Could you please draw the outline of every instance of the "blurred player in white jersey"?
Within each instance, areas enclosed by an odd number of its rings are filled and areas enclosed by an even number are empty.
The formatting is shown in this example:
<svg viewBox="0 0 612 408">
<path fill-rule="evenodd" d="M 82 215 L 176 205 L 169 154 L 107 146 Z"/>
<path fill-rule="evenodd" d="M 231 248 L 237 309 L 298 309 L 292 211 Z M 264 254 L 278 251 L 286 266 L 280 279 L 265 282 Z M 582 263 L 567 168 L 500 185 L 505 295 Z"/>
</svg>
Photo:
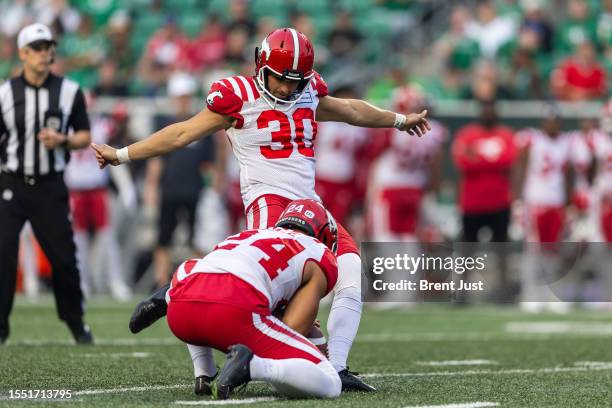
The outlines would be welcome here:
<svg viewBox="0 0 612 408">
<path fill-rule="evenodd" d="M 587 168 L 589 159 L 585 144 L 572 132 L 562 132 L 559 114 L 553 107 L 548 107 L 541 128 L 529 128 L 518 133 L 519 143 L 522 147 L 521 156 L 521 163 L 523 178 L 523 200 L 525 211 L 524 223 L 525 227 L 525 242 L 544 243 L 544 245 L 529 245 L 526 249 L 521 272 L 522 298 L 521 306 L 525 311 L 535 312 L 546 308 L 555 312 L 566 312 L 569 304 L 561 302 L 544 282 L 559 273 L 561 266 L 561 254 L 557 245 L 551 245 L 562 241 L 566 223 L 566 211 L 572 195 L 576 168 Z"/>
<path fill-rule="evenodd" d="M 587 142 L 595 162 L 595 171 L 593 183 L 593 206 L 599 228 L 599 239 L 608 243 L 612 242 L 612 98 L 604 106 L 602 110 L 599 129 L 589 134 Z"/>
<path fill-rule="evenodd" d="M 263 230 L 248 230 L 229 237 L 204 258 L 188 260 L 177 269 L 166 295 L 168 305 L 167 318 L 169 327 L 176 336 L 188 344 L 194 364 L 197 394 L 211 394 L 220 399 L 228 399 L 233 389 L 252 380 L 268 381 L 280 393 L 293 397 L 313 397 L 328 398 L 337 397 L 341 391 L 341 382 L 338 374 L 316 345 L 305 337 L 312 329 L 317 313 L 320 299 L 331 291 L 337 280 L 337 264 L 333 251 L 337 244 L 337 231 L 335 222 L 321 204 L 313 200 L 297 200 L 290 203 L 278 220 L 277 227 Z M 218 374 L 209 347 L 228 353 L 228 362 Z M 273 311 L 284 305 L 282 321 L 272 315 Z"/>
<path fill-rule="evenodd" d="M 320 200 L 315 191 L 315 161 L 313 145 L 318 121 L 344 122 L 355 126 L 377 128 L 396 128 L 412 135 L 423 136 L 429 129 L 425 111 L 406 115 L 377 108 L 362 100 L 329 97 L 326 83 L 314 69 L 314 49 L 307 37 L 291 28 L 281 28 L 270 33 L 256 50 L 256 68 L 254 77 L 234 76 L 213 83 L 206 100 L 207 107 L 188 120 L 170 125 L 147 138 L 117 151 L 110 146 L 92 144 L 101 167 L 129 162 L 167 153 L 182 147 L 208 134 L 225 129 L 240 165 L 241 190 L 249 228 L 264 228 L 272 226 L 290 200 L 301 198 Z M 348 233 L 339 223 L 339 240 L 338 251 L 339 277 L 328 322 L 330 359 L 343 381 L 343 389 L 370 391 L 375 390 L 349 371 L 346 366 L 349 351 L 358 329 L 362 309 L 361 292 L 361 268 L 358 248 Z"/>
<path fill-rule="evenodd" d="M 351 213 L 361 199 L 357 182 L 359 169 L 363 164 L 362 158 L 369 135 L 366 129 L 339 122 L 320 123 L 318 131 L 318 140 L 316 146 L 316 191 L 325 206 L 334 216 L 338 223 L 346 224 Z M 355 97 L 356 92 L 349 87 L 343 87 L 335 91 L 334 96 L 341 98 Z"/>
<path fill-rule="evenodd" d="M 74 151 L 72 159 L 65 171 L 65 181 L 70 193 L 70 202 L 75 235 L 75 241 L 82 278 L 83 291 L 89 295 L 104 282 L 115 299 L 126 302 L 131 296 L 131 290 L 125 283 L 119 249 L 113 235 L 111 220 L 111 204 L 109 188 L 110 179 L 112 176 L 119 188 L 119 193 L 125 203 L 132 206 L 136 205 L 136 195 L 129 173 L 125 168 L 115 168 L 101 172 L 98 167 L 95 155 L 91 150 Z M 96 143 L 108 143 L 113 133 L 114 123 L 112 117 L 99 116 L 92 118 L 91 129 L 92 141 Z M 88 97 L 89 105 L 93 104 L 93 99 Z"/>
<path fill-rule="evenodd" d="M 447 129 L 439 122 L 430 119 L 431 129 L 426 139 L 413 143 L 406 139 L 408 135 L 395 129 L 389 130 L 385 136 L 382 152 L 372 165 L 368 185 L 368 217 L 371 239 L 375 241 L 417 241 L 423 198 L 429 192 L 436 193 L 439 187 L 443 144 L 449 135 Z M 393 108 L 399 111 L 403 111 L 422 108 L 426 103 L 423 95 L 411 86 L 404 86 L 395 90 L 393 96 Z"/>
<path fill-rule="evenodd" d="M 526 240 L 532 242 L 543 242 L 548 243 L 561 241 L 564 230 L 566 215 L 566 209 L 573 191 L 573 171 L 575 167 L 583 169 L 587 168 L 589 159 L 585 144 L 581 143 L 574 133 L 568 133 L 562 132 L 560 119 L 557 112 L 549 110 L 541 128 L 531 128 L 521 131 L 517 136 L 522 147 L 521 162 L 523 169 L 522 196 L 526 211 Z"/>
</svg>

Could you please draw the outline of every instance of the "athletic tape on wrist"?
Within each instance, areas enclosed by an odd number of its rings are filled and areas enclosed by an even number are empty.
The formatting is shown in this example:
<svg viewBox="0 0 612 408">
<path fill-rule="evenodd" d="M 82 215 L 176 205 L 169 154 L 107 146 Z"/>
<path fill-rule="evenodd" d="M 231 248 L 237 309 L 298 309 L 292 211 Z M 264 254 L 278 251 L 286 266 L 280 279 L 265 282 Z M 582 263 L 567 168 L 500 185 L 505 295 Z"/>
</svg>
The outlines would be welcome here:
<svg viewBox="0 0 612 408">
<path fill-rule="evenodd" d="M 399 129 L 404 125 L 407 119 L 406 115 L 397 113 L 395 113 L 395 119 L 393 127 Z"/>
<path fill-rule="evenodd" d="M 119 162 L 119 163 L 123 164 L 124 163 L 129 163 L 130 161 L 128 150 L 128 146 L 120 149 L 119 148 L 116 152 L 117 158 Z"/>
</svg>

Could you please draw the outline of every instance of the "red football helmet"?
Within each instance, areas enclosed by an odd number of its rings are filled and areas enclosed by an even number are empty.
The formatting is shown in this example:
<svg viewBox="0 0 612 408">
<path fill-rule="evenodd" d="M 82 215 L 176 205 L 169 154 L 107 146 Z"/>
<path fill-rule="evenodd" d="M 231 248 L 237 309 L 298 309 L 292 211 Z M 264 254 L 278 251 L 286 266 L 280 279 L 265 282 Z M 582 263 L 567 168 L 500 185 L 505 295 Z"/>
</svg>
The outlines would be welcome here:
<svg viewBox="0 0 612 408">
<path fill-rule="evenodd" d="M 259 86 L 263 91 L 266 98 L 276 109 L 276 103 L 288 104 L 292 106 L 301 98 L 307 85 L 314 74 L 314 49 L 308 38 L 303 34 L 292 28 L 280 28 L 270 33 L 262 42 L 261 47 L 256 47 L 255 51 L 256 69 L 256 80 Z M 267 88 L 267 70 L 284 79 L 300 81 L 297 91 L 292 95 L 290 100 L 286 100 L 275 97 Z"/>
<path fill-rule="evenodd" d="M 325 209 L 321 203 L 311 199 L 301 199 L 290 202 L 280 216 L 275 225 L 277 227 L 300 230 L 308 235 L 316 238 L 336 253 L 338 236 L 338 229 L 335 220 L 331 214 Z"/>
</svg>

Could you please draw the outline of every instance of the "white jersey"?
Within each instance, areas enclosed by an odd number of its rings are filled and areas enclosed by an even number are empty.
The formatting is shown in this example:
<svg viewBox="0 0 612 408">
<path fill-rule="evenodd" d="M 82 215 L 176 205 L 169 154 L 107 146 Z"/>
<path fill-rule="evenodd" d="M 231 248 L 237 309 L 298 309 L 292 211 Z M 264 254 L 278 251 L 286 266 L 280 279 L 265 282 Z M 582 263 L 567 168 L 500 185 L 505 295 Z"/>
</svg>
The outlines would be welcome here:
<svg viewBox="0 0 612 408">
<path fill-rule="evenodd" d="M 174 275 L 172 287 L 176 287 L 178 282 L 200 273 L 231 274 L 248 283 L 267 298 L 270 309 L 272 312 L 279 303 L 290 300 L 301 284 L 303 271 L 307 261 L 315 261 L 327 276 L 329 292 L 333 287 L 337 279 L 337 264 L 333 253 L 321 242 L 307 235 L 281 228 L 272 228 L 263 230 L 248 230 L 229 237 L 218 245 L 212 252 L 196 262 L 188 271 L 182 264 Z M 167 300 L 171 300 L 172 288 L 168 291 Z"/>
<path fill-rule="evenodd" d="M 89 190 L 108 187 L 109 178 L 108 168 L 100 170 L 95 156 L 95 152 L 90 148 L 73 151 L 71 154 L 71 159 L 65 170 L 64 176 L 67 187 L 71 190 Z M 110 118 L 102 117 L 97 117 L 92 120 L 91 127 L 91 132 L 92 142 L 102 145 L 108 143 L 113 129 L 113 123 Z"/>
<path fill-rule="evenodd" d="M 357 164 L 356 155 L 358 150 L 362 148 L 368 139 L 367 130 L 363 128 L 354 126 L 340 122 L 326 122 L 319 125 L 318 137 L 316 148 L 316 174 L 318 178 L 338 183 L 348 183 L 353 181 L 355 177 Z"/>
<path fill-rule="evenodd" d="M 372 170 L 372 177 L 370 184 L 379 188 L 406 188 L 425 189 L 430 179 L 430 165 L 432 157 L 438 153 L 448 136 L 448 131 L 442 124 L 436 121 L 430 120 L 431 130 L 423 138 L 418 138 L 393 128 L 390 138 L 389 146 L 376 161 Z"/>
<path fill-rule="evenodd" d="M 609 135 L 602 131 L 595 131 L 588 135 L 588 142 L 592 147 L 593 154 L 594 154 L 597 161 L 596 173 L 594 183 L 595 189 L 598 193 L 612 198 L 612 135 Z"/>
<path fill-rule="evenodd" d="M 316 73 L 300 101 L 288 110 L 273 109 L 261 95 L 254 78 L 239 76 L 229 77 L 213 83 L 207 98 L 208 110 L 237 119 L 234 126 L 226 131 L 240 167 L 241 194 L 246 209 L 257 198 L 265 194 L 276 194 L 289 199 L 309 198 L 321 201 L 315 192 L 315 170 L 314 141 L 317 131 L 315 116 L 320 97 L 327 95 L 327 86 Z"/>
<path fill-rule="evenodd" d="M 561 207 L 566 203 L 565 170 L 567 165 L 585 165 L 588 161 L 588 152 L 585 144 L 580 142 L 574 133 L 562 133 L 554 139 L 539 129 L 531 128 L 520 132 L 517 135 L 521 144 L 529 149 L 529 153 L 523 197 L 527 204 L 535 205 Z"/>
</svg>

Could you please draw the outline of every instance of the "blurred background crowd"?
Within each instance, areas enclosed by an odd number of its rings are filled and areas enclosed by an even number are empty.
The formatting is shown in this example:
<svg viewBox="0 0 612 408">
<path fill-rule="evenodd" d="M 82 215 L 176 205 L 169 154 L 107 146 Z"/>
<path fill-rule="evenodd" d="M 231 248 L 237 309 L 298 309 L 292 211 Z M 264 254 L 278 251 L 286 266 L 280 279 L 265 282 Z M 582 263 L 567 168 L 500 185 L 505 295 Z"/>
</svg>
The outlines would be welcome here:
<svg viewBox="0 0 612 408">
<path fill-rule="evenodd" d="M 190 73 L 201 83 L 218 71 L 253 73 L 253 49 L 273 27 L 289 25 L 306 34 L 316 44 L 316 66 L 331 86 L 356 85 L 361 93 L 372 99 L 387 99 L 396 83 L 408 80 L 421 86 L 433 98 L 463 98 L 539 99 L 551 95 L 568 100 L 597 99 L 606 95 L 610 79 L 606 73 L 612 66 L 612 2 L 608 0 L 467 0 L 463 1 L 419 0 L 250 0 L 3 0 L 0 4 L 0 78 L 7 78 L 15 66 L 17 55 L 14 38 L 22 26 L 36 20 L 52 27 L 60 41 L 56 69 L 99 95 L 120 96 L 148 96 L 164 94 L 169 76 L 177 69 Z M 204 87 L 198 86 L 197 95 L 207 91 Z"/>
<path fill-rule="evenodd" d="M 612 143 L 612 109 L 603 107 L 610 91 L 612 59 L 612 0 L 336 0 L 71 0 L 0 0 L 0 82 L 19 72 L 15 35 L 30 22 L 43 22 L 53 29 L 59 41 L 54 71 L 68 76 L 87 89 L 94 141 L 123 147 L 170 123 L 187 118 L 202 107 L 211 82 L 227 76 L 254 74 L 254 49 L 273 28 L 289 25 L 306 34 L 315 43 L 316 66 L 335 96 L 363 98 L 399 112 L 430 108 L 433 130 L 419 141 L 396 131 L 372 131 L 335 123 L 321 123 L 317 137 L 317 191 L 326 205 L 359 241 L 605 241 L 612 241 Z M 128 300 L 134 290 L 147 291 L 166 282 L 175 264 L 188 257 L 207 253 L 228 234 L 240 230 L 244 224 L 237 165 L 223 133 L 167 156 L 100 171 L 90 150 L 75 152 L 65 177 L 72 194 L 75 234 L 86 291 L 91 294 L 109 291 L 117 299 Z M 20 288 L 33 297 L 51 269 L 28 229 L 23 232 Z M 80 193 L 96 190 L 104 196 L 103 204 L 92 205 L 78 198 Z M 498 101 L 510 101 L 509 109 L 500 110 Z M 562 106 L 570 106 L 573 115 L 565 115 Z"/>
</svg>

